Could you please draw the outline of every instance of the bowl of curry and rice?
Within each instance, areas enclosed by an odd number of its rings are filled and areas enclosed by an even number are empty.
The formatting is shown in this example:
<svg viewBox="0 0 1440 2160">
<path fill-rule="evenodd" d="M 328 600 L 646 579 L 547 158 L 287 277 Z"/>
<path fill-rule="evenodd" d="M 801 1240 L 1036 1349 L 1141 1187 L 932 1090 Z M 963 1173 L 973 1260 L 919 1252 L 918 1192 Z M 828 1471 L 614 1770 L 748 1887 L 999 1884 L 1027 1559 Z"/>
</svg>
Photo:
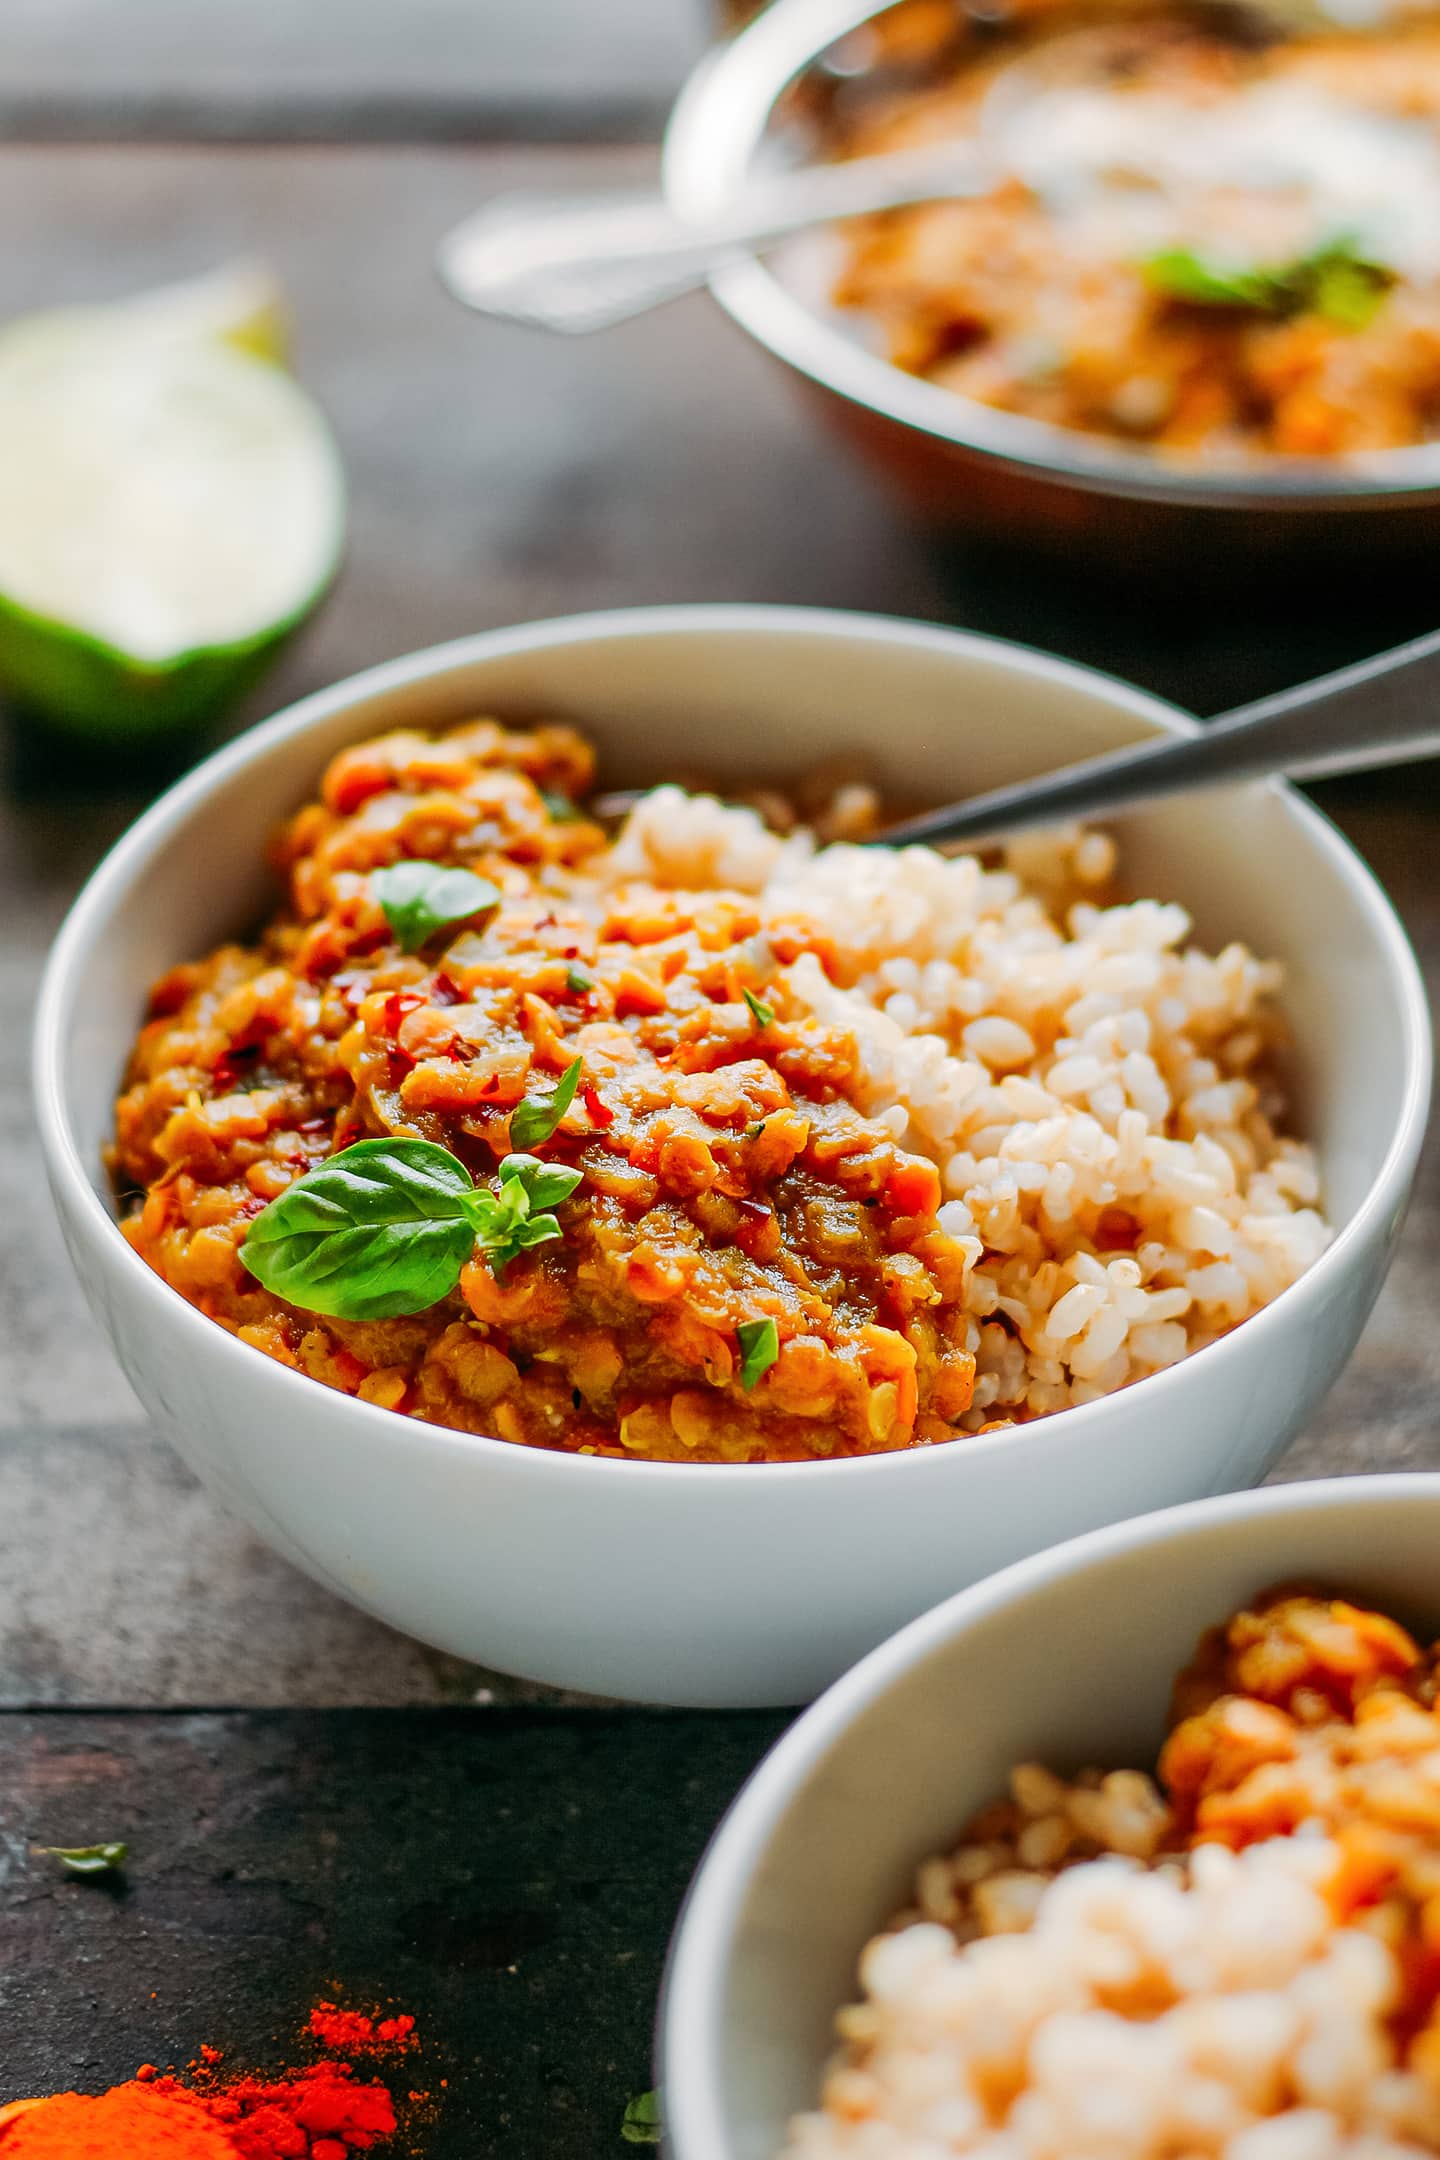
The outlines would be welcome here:
<svg viewBox="0 0 1440 2160">
<path fill-rule="evenodd" d="M 1181 546 L 1188 576 L 1281 555 L 1318 562 L 1417 550 L 1434 531 L 1440 471 L 1440 18 L 1431 6 L 1368 9 L 1192 0 L 899 0 L 780 0 L 700 67 L 673 114 L 664 168 L 671 201 L 687 216 L 716 216 L 749 178 L 781 166 L 833 159 L 953 150 L 953 193 L 787 241 L 764 256 L 727 263 L 713 282 L 719 304 L 801 379 L 834 427 L 927 514 L 945 523 L 1060 547 L 1134 571 L 1172 565 Z"/>
<path fill-rule="evenodd" d="M 95 874 L 56 944 L 37 1018 L 37 1094 L 47 1159 L 72 1254 L 139 1395 L 184 1457 L 284 1554 L 370 1610 L 451 1651 L 559 1685 L 694 1704 L 798 1701 L 956 1584 L 1081 1529 L 1261 1475 L 1341 1368 L 1380 1284 L 1404 1207 L 1429 1095 L 1428 1020 L 1412 957 L 1386 900 L 1341 838 L 1290 790 L 1258 785 L 957 859 L 882 845 L 885 815 L 1193 721 L 1114 681 L 1022 650 L 927 626 L 804 611 L 697 607 L 601 616 L 489 634 L 396 663 L 313 698 L 221 751 L 152 808 Z"/>
<path fill-rule="evenodd" d="M 1434 1930 L 1440 1879 L 1440 1716 L 1434 1554 L 1440 1531 L 1440 1477 L 1415 1475 L 1293 1486 L 1194 1504 L 1090 1536 L 1006 1571 L 919 1620 L 846 1676 L 783 1740 L 730 1811 L 693 1886 L 671 1956 L 660 2029 L 667 2129 L 675 2160 L 1073 2160 L 1408 2160 L 1440 2150 L 1440 1969 Z"/>
</svg>

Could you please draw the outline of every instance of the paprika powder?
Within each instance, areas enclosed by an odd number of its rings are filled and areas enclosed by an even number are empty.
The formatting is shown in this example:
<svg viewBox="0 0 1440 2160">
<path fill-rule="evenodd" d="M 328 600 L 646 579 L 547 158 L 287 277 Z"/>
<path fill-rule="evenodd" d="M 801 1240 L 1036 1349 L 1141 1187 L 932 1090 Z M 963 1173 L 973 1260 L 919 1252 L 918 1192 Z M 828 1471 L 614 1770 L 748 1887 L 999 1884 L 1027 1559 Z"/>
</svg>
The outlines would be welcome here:
<svg viewBox="0 0 1440 2160">
<path fill-rule="evenodd" d="M 361 2080 L 348 2062 L 328 2061 L 270 2076 L 212 2076 L 217 2053 L 208 2047 L 193 2081 L 160 2075 L 148 2064 L 132 2080 L 94 2097 L 68 2093 L 0 2108 L 0 2160 L 164 2160 L 349 2160 L 386 2142 L 397 2128 L 394 2106 L 385 2084 Z M 413 2019 L 380 2021 L 398 2029 L 402 2046 L 413 2029 Z M 377 2043 L 395 2046 L 393 2036 Z"/>
<path fill-rule="evenodd" d="M 371 2015 L 341 2007 L 332 2002 L 322 2001 L 311 2010 L 307 2028 L 311 2038 L 330 2051 L 341 2054 L 370 2053 L 405 2050 L 418 2045 L 415 2017 L 407 2014 Z"/>
<path fill-rule="evenodd" d="M 130 2160 L 235 2160 L 236 2148 L 226 2131 L 196 2105 L 192 2094 L 176 2096 L 133 2081 L 94 2098 L 69 2093 L 0 2113 L 0 2152 L 5 2160 L 116 2160 L 119 2154 Z"/>
</svg>

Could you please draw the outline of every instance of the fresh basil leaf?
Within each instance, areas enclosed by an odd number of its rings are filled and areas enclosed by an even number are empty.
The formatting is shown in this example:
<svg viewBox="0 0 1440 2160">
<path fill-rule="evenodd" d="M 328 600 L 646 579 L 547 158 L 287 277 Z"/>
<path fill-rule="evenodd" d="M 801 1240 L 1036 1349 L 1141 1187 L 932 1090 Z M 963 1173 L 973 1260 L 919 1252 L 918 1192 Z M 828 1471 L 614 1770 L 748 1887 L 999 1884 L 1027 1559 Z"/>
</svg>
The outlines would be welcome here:
<svg viewBox="0 0 1440 2160">
<path fill-rule="evenodd" d="M 553 1208 L 568 1198 L 582 1181 L 582 1171 L 558 1165 L 543 1163 L 532 1156 L 511 1154 L 502 1161 L 499 1171 L 502 1187 L 510 1183 L 523 1184 L 530 1210 Z"/>
<path fill-rule="evenodd" d="M 81 1877 L 98 1875 L 116 1871 L 122 1868 L 128 1856 L 128 1845 L 123 1842 L 112 1842 L 77 1848 L 38 1848 L 41 1852 L 59 1860 L 66 1872 Z"/>
<path fill-rule="evenodd" d="M 526 1249 L 559 1239 L 563 1234 L 557 1218 L 552 1212 L 532 1216 L 517 1224 L 511 1233 L 510 1242 L 518 1249 Z"/>
<path fill-rule="evenodd" d="M 1316 263 L 1314 271 L 1313 307 L 1321 316 L 1343 328 L 1360 329 L 1368 325 L 1382 305 L 1393 280 L 1380 266 L 1346 256 L 1332 256 Z"/>
<path fill-rule="evenodd" d="M 552 820 L 561 823 L 581 822 L 584 818 L 584 813 L 571 798 L 559 791 L 540 788 L 539 793 Z"/>
<path fill-rule="evenodd" d="M 529 1154 L 511 1153 L 500 1163 L 498 1192 L 488 1196 L 494 1216 L 481 1231 L 478 1240 L 497 1278 L 501 1280 L 510 1261 L 521 1251 L 562 1238 L 563 1231 L 551 1209 L 570 1196 L 583 1179 L 581 1171 L 543 1162 Z"/>
<path fill-rule="evenodd" d="M 416 860 L 404 860 L 373 872 L 370 887 L 403 951 L 417 953 L 438 930 L 497 906 L 503 895 L 492 882 L 465 869 Z"/>
<path fill-rule="evenodd" d="M 595 987 L 595 977 L 577 963 L 571 963 L 567 969 L 567 989 L 578 995 L 587 993 Z"/>
<path fill-rule="evenodd" d="M 746 1392 L 752 1391 L 761 1376 L 776 1362 L 779 1354 L 778 1326 L 772 1317 L 761 1320 L 740 1323 L 735 1330 L 742 1354 L 740 1381 Z"/>
<path fill-rule="evenodd" d="M 1272 273 L 1207 260 L 1190 248 L 1178 247 L 1157 252 L 1142 265 L 1148 280 L 1158 291 L 1191 304 L 1212 307 L 1235 307 L 1274 311 L 1281 303 L 1281 289 Z"/>
<path fill-rule="evenodd" d="M 526 1097 L 511 1114 L 510 1133 L 512 1144 L 516 1149 L 525 1150 L 550 1139 L 572 1104 L 579 1081 L 582 1060 L 577 1057 L 566 1070 L 554 1092 L 547 1097 Z"/>
<path fill-rule="evenodd" d="M 772 1024 L 776 1018 L 774 1008 L 758 998 L 747 988 L 742 988 L 742 995 L 758 1026 L 763 1029 Z"/>
<path fill-rule="evenodd" d="M 242 1263 L 268 1291 L 305 1310 L 349 1320 L 375 1320 L 421 1312 L 452 1292 L 473 1249 L 487 1194 L 477 1192 L 464 1165 L 445 1148 L 415 1138 L 365 1140 L 341 1151 L 300 1178 L 256 1217 L 239 1252 Z"/>
<path fill-rule="evenodd" d="M 661 2094 L 657 2089 L 633 2097 L 627 2104 L 621 2126 L 621 2138 L 630 2144 L 658 2146 L 662 2139 Z"/>
</svg>

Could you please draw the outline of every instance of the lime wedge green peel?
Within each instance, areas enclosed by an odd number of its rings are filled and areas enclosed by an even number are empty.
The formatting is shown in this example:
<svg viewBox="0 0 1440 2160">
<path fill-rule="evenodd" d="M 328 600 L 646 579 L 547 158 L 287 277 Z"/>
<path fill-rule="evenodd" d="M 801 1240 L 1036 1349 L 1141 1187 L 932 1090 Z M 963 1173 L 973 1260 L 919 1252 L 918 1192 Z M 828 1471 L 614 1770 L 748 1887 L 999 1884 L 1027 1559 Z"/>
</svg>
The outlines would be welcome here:
<svg viewBox="0 0 1440 2160">
<path fill-rule="evenodd" d="M 319 410 L 283 369 L 284 319 L 277 289 L 266 272 L 241 264 L 194 282 L 110 306 L 75 308 L 27 317 L 0 330 L 0 689 L 56 724 L 92 738 L 131 743 L 212 719 L 243 694 L 322 596 L 338 566 L 344 535 L 344 484 L 338 453 Z"/>
</svg>

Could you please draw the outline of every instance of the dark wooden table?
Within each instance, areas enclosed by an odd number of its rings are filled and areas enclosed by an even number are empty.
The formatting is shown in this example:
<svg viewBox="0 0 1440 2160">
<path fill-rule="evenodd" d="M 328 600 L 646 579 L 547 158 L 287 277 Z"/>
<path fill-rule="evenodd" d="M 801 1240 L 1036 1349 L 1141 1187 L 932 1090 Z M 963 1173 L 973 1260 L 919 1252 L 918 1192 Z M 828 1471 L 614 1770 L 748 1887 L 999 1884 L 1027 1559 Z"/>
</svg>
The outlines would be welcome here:
<svg viewBox="0 0 1440 2160">
<path fill-rule="evenodd" d="M 330 1980 L 417 1999 L 450 2095 L 427 2152 L 573 2159 L 614 2150 L 625 2095 L 647 2081 L 648 2027 L 663 1940 L 704 1835 L 781 1720 L 670 1716 L 533 1702 L 537 1692 L 429 1652 L 338 1604 L 260 1548 L 156 1443 L 82 1303 L 60 1246 L 31 1138 L 25 1067 L 29 1007 L 45 948 L 79 880 L 164 776 L 56 762 L 15 733 L 0 794 L 0 1086 L 12 1141 L 0 1161 L 0 1968 L 35 2010 L 0 2071 L 0 2097 L 64 2082 L 97 2084 L 206 2040 L 282 2054 L 309 1992 Z M 677 0 L 310 0 L 195 10 L 180 0 L 73 0 L 64 8 L 18 8 L 0 29 L 0 162 L 9 236 L 0 252 L 0 313 L 134 289 L 250 251 L 275 263 L 294 298 L 299 367 L 335 420 L 352 480 L 352 548 L 340 589 L 248 715 L 382 657 L 489 624 L 628 602 L 705 598 L 821 603 L 923 616 L 1017 636 L 1104 665 L 1206 711 L 1433 626 L 1433 598 L 1356 581 L 1338 600 L 1280 589 L 1203 602 L 1178 581 L 1141 607 L 1097 582 L 929 545 L 827 449 L 776 374 L 700 299 L 590 342 L 553 342 L 468 319 L 444 299 L 428 266 L 434 238 L 481 196 L 511 186 L 643 177 L 664 100 L 699 38 L 702 12 Z M 1440 1172 L 1430 1159 L 1392 1278 L 1350 1371 L 1281 1467 L 1283 1477 L 1440 1464 L 1432 1407 L 1440 1374 Z M 1440 794 L 1428 771 L 1326 788 L 1322 799 L 1390 887 L 1433 979 L 1440 964 Z M 137 1854 L 126 1893 L 59 1883 L 30 1846 L 129 1834 Z"/>
</svg>

